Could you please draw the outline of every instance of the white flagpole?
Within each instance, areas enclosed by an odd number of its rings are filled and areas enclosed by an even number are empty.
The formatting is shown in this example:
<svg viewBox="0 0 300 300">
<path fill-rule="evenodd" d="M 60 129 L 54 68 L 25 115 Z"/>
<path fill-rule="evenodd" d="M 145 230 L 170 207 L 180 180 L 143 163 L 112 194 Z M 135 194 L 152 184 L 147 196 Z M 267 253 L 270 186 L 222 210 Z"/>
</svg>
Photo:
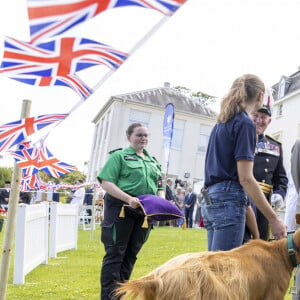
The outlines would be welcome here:
<svg viewBox="0 0 300 300">
<path fill-rule="evenodd" d="M 167 21 L 172 15 L 171 16 L 165 15 L 133 46 L 128 53 L 128 55 L 127 59 L 129 59 L 140 47 L 156 33 L 163 24 L 167 22 Z M 71 108 L 69 112 L 69 116 L 79 107 L 93 95 L 95 91 L 101 87 L 103 83 L 111 77 L 113 73 L 117 71 L 122 65 L 117 69 L 108 71 L 93 87 L 93 91 L 86 99 L 82 98 Z M 66 118 L 56 123 L 51 130 L 56 127 L 62 122 L 68 118 L 68 115 Z M 50 130 L 48 133 L 43 136 L 40 140 L 46 140 L 46 139 L 50 133 Z M 125 60 L 123 64 L 127 62 Z"/>
<path fill-rule="evenodd" d="M 112 75 L 114 73 L 130 58 L 142 45 L 154 35 L 163 24 L 167 22 L 167 20 L 171 17 L 166 15 L 162 18 L 161 18 L 159 22 L 154 25 L 142 38 L 129 50 L 127 59 L 124 62 L 117 70 L 111 70 L 106 73 L 94 86 L 92 89 L 93 89 L 93 91 L 85 100 L 81 99 L 69 112 L 70 114 L 75 110 L 85 101 L 92 95 L 94 94 L 94 92 L 100 88 L 104 82 L 109 79 Z"/>
<path fill-rule="evenodd" d="M 128 55 L 127 59 L 129 59 L 146 41 L 150 39 L 150 37 L 154 35 L 158 30 L 171 16 L 166 15 L 147 32 L 131 49 L 128 53 Z M 114 73 L 125 63 L 126 63 L 126 59 L 124 62 L 118 69 L 114 70 L 110 70 L 96 83 L 92 89 L 93 91 L 88 97 L 84 99 L 82 98 L 72 107 L 68 113 L 69 113 L 69 115 L 73 112 L 93 95 L 95 91 L 99 89 L 112 75 Z M 66 119 L 67 119 L 67 117 L 59 122 L 56 123 L 56 124 L 53 128 L 57 126 Z M 44 136 L 47 137 L 49 133 Z"/>
<path fill-rule="evenodd" d="M 68 118 L 71 114 L 73 112 L 78 108 L 93 95 L 96 90 L 101 87 L 103 83 L 111 77 L 113 73 L 115 73 L 119 68 L 116 70 L 111 70 L 106 73 L 95 85 L 93 88 L 93 92 L 85 99 L 81 98 L 70 110 L 68 113 L 69 115 L 65 118 L 56 123 L 50 131 L 48 132 L 35 143 L 35 144 L 42 140 L 43 141 L 45 141 L 49 134 L 50 134 L 51 130 L 58 126 L 59 124 Z M 164 16 L 160 21 L 153 26 L 132 48 L 128 53 L 128 59 L 154 34 L 170 17 L 171 16 Z"/>
</svg>

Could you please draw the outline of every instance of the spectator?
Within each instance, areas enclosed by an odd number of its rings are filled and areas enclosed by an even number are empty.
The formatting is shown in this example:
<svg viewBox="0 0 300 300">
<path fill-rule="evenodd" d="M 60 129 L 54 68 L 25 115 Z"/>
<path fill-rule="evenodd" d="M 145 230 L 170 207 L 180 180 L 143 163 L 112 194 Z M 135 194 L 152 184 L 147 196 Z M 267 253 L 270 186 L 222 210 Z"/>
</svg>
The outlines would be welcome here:
<svg viewBox="0 0 300 300">
<path fill-rule="evenodd" d="M 173 182 L 171 178 L 168 178 L 166 182 L 166 186 L 165 199 L 171 201 L 175 200 L 174 199 L 173 193 L 172 190 L 172 184 Z"/>
<path fill-rule="evenodd" d="M 72 197 L 71 204 L 78 205 L 80 210 L 82 206 L 85 194 L 85 189 L 83 185 L 83 180 L 79 179 L 76 182 L 76 192 L 75 190 L 74 194 L 70 195 Z"/>
<path fill-rule="evenodd" d="M 193 228 L 193 217 L 194 207 L 196 200 L 197 196 L 196 195 L 193 191 L 192 187 L 188 187 L 188 192 L 184 199 L 185 214 L 186 224 L 188 228 Z"/>
<path fill-rule="evenodd" d="M 11 184 L 11 182 L 9 181 L 5 181 L 5 185 L 4 188 L 0 189 L 0 206 L 1 204 L 8 205 L 10 192 Z"/>
<path fill-rule="evenodd" d="M 20 192 L 19 199 L 19 203 L 30 204 L 31 202 L 31 193 L 29 192 Z"/>
</svg>

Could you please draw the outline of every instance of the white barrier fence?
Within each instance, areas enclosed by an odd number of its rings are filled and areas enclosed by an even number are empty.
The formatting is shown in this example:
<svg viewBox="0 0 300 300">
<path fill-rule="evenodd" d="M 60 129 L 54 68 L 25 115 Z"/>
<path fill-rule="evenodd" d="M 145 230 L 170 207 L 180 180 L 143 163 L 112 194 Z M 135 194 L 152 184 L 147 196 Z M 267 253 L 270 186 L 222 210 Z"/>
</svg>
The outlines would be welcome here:
<svg viewBox="0 0 300 300">
<path fill-rule="evenodd" d="M 55 203 L 51 203 L 50 208 L 50 239 L 49 236 L 49 205 L 46 201 L 40 204 L 30 205 L 20 204 L 18 207 L 17 216 L 15 246 L 14 265 L 14 271 L 13 284 L 23 284 L 25 281 L 25 275 L 41 264 L 48 264 L 48 239 L 49 241 L 49 257 L 56 257 L 57 253 L 63 251 L 71 249 L 77 249 L 78 231 L 78 222 L 79 218 L 78 211 L 78 206 L 67 204 Z"/>
<path fill-rule="evenodd" d="M 56 203 L 51 203 L 50 208 L 50 239 L 49 256 L 53 258 L 57 257 L 57 253 L 63 251 L 71 249 L 77 249 L 78 231 L 79 212 L 77 205 L 63 204 L 54 202 Z"/>
<path fill-rule="evenodd" d="M 23 204 L 19 204 L 17 212 L 16 234 L 14 267 L 14 273 L 13 284 L 23 284 L 25 280 L 25 275 L 39 265 L 48 263 L 48 223 L 49 207 L 48 203 L 39 204 L 30 206 Z"/>
</svg>

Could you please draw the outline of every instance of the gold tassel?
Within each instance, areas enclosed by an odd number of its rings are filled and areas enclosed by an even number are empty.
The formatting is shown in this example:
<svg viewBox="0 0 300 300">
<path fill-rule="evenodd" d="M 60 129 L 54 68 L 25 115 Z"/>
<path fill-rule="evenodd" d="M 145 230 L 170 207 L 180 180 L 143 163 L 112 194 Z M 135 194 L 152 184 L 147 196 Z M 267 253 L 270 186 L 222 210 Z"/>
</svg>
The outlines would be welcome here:
<svg viewBox="0 0 300 300">
<path fill-rule="evenodd" d="M 142 225 L 142 228 L 148 228 L 148 224 L 147 217 L 146 215 L 144 218 L 144 221 Z"/>
<path fill-rule="evenodd" d="M 186 230 L 187 226 L 185 217 L 183 222 L 182 229 L 185 230 Z"/>
<path fill-rule="evenodd" d="M 120 212 L 119 217 L 124 218 L 125 216 L 124 205 L 123 205 Z"/>
</svg>

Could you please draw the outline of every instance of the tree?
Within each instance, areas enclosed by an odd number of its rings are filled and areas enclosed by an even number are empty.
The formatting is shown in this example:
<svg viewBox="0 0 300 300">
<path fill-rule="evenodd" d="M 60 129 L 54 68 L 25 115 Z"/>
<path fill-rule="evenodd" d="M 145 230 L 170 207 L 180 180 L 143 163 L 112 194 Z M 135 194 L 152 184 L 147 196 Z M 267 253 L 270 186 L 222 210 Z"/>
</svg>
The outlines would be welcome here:
<svg viewBox="0 0 300 300">
<path fill-rule="evenodd" d="M 4 187 L 5 183 L 5 181 L 11 181 L 12 176 L 12 172 L 13 172 L 12 168 L 4 167 L 0 167 L 0 187 Z"/>
<path fill-rule="evenodd" d="M 76 171 L 68 173 L 64 175 L 59 178 L 61 182 L 62 181 L 66 183 L 73 184 L 77 183 L 76 182 L 76 180 L 81 179 L 84 181 L 85 181 L 86 177 L 83 173 L 77 170 Z"/>
<path fill-rule="evenodd" d="M 216 97 L 205 93 L 200 91 L 195 92 L 191 91 L 191 89 L 185 87 L 179 86 L 174 87 L 174 88 L 183 94 L 187 95 L 189 97 L 193 100 L 199 103 L 203 106 L 205 107 L 209 107 L 210 106 L 216 102 Z"/>
</svg>

